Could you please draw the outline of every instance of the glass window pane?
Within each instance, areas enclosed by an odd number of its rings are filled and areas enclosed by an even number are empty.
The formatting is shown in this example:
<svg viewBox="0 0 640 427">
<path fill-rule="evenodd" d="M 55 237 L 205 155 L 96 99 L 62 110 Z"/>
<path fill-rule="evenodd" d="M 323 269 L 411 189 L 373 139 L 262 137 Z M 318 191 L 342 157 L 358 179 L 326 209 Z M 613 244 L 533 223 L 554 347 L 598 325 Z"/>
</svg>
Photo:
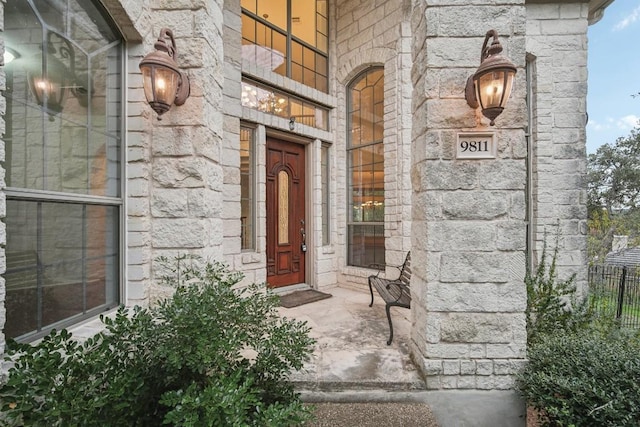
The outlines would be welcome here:
<svg viewBox="0 0 640 427">
<path fill-rule="evenodd" d="M 115 137 L 120 137 L 122 129 L 122 90 L 123 92 L 121 71 L 122 69 L 121 46 L 117 46 L 97 55 L 92 63 L 95 67 L 92 74 L 91 117 L 91 125 L 94 131 L 102 132 Z"/>
<path fill-rule="evenodd" d="M 5 140 L 6 148 L 6 157 L 5 164 L 8 187 L 43 189 L 44 158 L 42 149 L 44 136 L 42 116 L 46 114 L 40 108 L 36 109 L 20 103 L 9 100 L 7 104 Z"/>
<path fill-rule="evenodd" d="M 291 208 L 290 205 L 289 196 L 290 182 L 289 175 L 286 170 L 282 170 L 278 173 L 277 180 L 277 189 L 278 197 L 277 201 L 278 205 L 278 244 L 283 245 L 289 244 L 289 213 Z"/>
<path fill-rule="evenodd" d="M 327 8 L 327 1 L 325 0 L 316 0 L 316 5 L 317 13 L 322 15 L 326 17 L 327 15 L 328 17 Z"/>
<path fill-rule="evenodd" d="M 241 7 L 253 13 L 256 13 L 257 9 L 256 8 L 256 0 L 241 0 Z"/>
<path fill-rule="evenodd" d="M 16 60 L 6 66 L 7 86 L 6 92 L 5 139 L 7 181 L 6 244 L 7 275 L 6 337 L 34 338 L 43 334 L 57 322 L 64 326 L 93 314 L 88 312 L 92 308 L 107 309 L 119 303 L 120 267 L 119 263 L 120 201 L 101 197 L 120 198 L 122 113 L 122 39 L 98 1 L 67 0 L 63 2 L 7 0 L 4 7 L 5 19 L 4 41 L 7 47 L 19 53 Z M 84 194 L 94 196 L 83 201 Z M 42 27 L 56 30 L 43 32 Z M 43 84 L 36 84 L 37 77 Z"/>
<path fill-rule="evenodd" d="M 322 214 L 322 245 L 330 245 L 330 224 L 329 220 L 330 216 L 330 209 L 329 201 L 330 187 L 331 183 L 329 178 L 330 174 L 329 153 L 329 146 L 323 146 L 321 150 L 321 168 Z"/>
<path fill-rule="evenodd" d="M 323 35 L 328 35 L 328 23 L 327 18 L 319 14 L 317 16 L 317 32 Z"/>
<path fill-rule="evenodd" d="M 291 2 L 292 24 L 292 34 L 310 45 L 315 47 L 316 29 L 316 0 L 297 0 Z"/>
<path fill-rule="evenodd" d="M 384 119 L 384 108 L 383 103 L 378 103 L 374 105 L 373 140 L 378 141 L 383 139 L 384 122 L 383 117 Z"/>
<path fill-rule="evenodd" d="M 45 329 L 50 325 L 85 313 L 92 308 L 115 306 L 118 301 L 119 266 L 117 261 L 119 226 L 118 207 L 63 203 L 9 200 L 7 202 L 7 321 L 5 333 L 12 338 Z M 29 315 L 19 314 L 28 310 Z"/>
<path fill-rule="evenodd" d="M 348 179 L 350 219 L 348 238 L 348 259 L 349 265 L 366 267 L 373 263 L 384 263 L 384 148 L 381 131 L 383 124 L 383 98 L 376 99 L 377 86 L 383 87 L 382 69 L 372 69 L 357 77 L 349 87 L 348 113 L 349 133 L 349 168 Z"/>
<path fill-rule="evenodd" d="M 313 87 L 315 87 L 315 72 L 306 68 L 304 69 L 303 70 L 303 83 L 308 86 Z"/>
<path fill-rule="evenodd" d="M 271 24 L 281 29 L 286 31 L 287 27 L 287 0 L 257 0 L 257 15 L 267 21 Z"/>
<path fill-rule="evenodd" d="M 296 117 L 301 119 L 303 115 L 303 111 L 302 102 L 301 102 L 297 100 L 292 100 L 290 104 L 290 109 L 292 116 Z"/>
<path fill-rule="evenodd" d="M 121 163 L 119 160 L 121 155 L 120 150 L 121 145 L 119 139 L 110 137 L 96 132 L 92 132 L 89 138 L 85 155 L 88 160 L 88 169 L 89 173 L 88 178 L 89 194 L 101 196 L 115 197 L 119 197 L 121 193 L 120 189 Z"/>
<path fill-rule="evenodd" d="M 301 123 L 306 125 L 328 130 L 328 109 L 307 102 L 303 102 L 293 96 L 264 87 L 259 84 L 247 81 L 242 82 L 241 102 L 242 106 L 258 110 L 266 113 L 275 115 L 286 118 L 294 117 L 297 123 Z"/>
<path fill-rule="evenodd" d="M 245 14 L 242 14 L 242 31 L 243 45 L 245 44 L 245 40 L 247 42 L 256 43 L 256 21 L 252 18 Z M 250 59 L 245 56 L 245 50 L 243 46 L 243 50 L 242 54 L 244 59 Z M 250 52 L 255 52 L 255 50 L 251 48 Z"/>
<path fill-rule="evenodd" d="M 257 0 L 257 5 L 254 11 L 253 2 L 243 2 L 242 29 L 242 55 L 244 59 L 323 92 L 328 92 L 328 63 L 327 59 L 328 47 L 328 22 L 325 1 L 303 0 L 298 1 L 286 0 Z M 287 17 L 287 6 L 291 7 L 291 16 Z M 303 67 L 314 72 L 314 74 L 303 71 Z M 287 71 L 287 62 L 291 63 Z M 320 9 L 316 12 L 316 4 Z"/>
<path fill-rule="evenodd" d="M 315 117 L 316 123 L 316 127 L 320 128 L 321 129 L 329 130 L 328 125 L 329 127 L 328 116 L 328 112 L 325 110 L 320 109 L 316 109 L 316 113 Z"/>
<path fill-rule="evenodd" d="M 241 249 L 254 249 L 255 245 L 254 228 L 254 223 L 253 168 L 254 132 L 252 128 L 241 127 L 240 134 L 240 164 L 241 186 Z"/>
<path fill-rule="evenodd" d="M 302 65 L 303 63 L 303 58 L 302 60 L 303 52 L 303 46 L 299 43 L 294 41 L 293 40 L 291 44 L 292 46 L 292 60 L 294 63 Z"/>
<path fill-rule="evenodd" d="M 327 53 L 328 51 L 328 40 L 327 36 L 320 34 L 318 34 L 317 39 L 317 48 L 321 51 Z"/>
<path fill-rule="evenodd" d="M 303 66 L 308 69 L 316 71 L 315 70 L 315 59 L 316 55 L 315 52 L 310 49 L 305 47 L 303 50 Z"/>
<path fill-rule="evenodd" d="M 349 265 L 364 267 L 370 267 L 371 264 L 384 264 L 385 257 L 384 254 L 384 226 L 360 225 L 351 225 L 349 228 L 349 244 L 348 259 Z"/>
<path fill-rule="evenodd" d="M 270 69 L 281 75 L 286 75 L 286 36 L 277 32 L 273 32 L 273 44 L 272 51 L 269 53 L 271 58 L 271 65 Z"/>
<path fill-rule="evenodd" d="M 34 203 L 7 200 L 7 214 L 6 219 L 7 239 L 5 251 L 6 259 L 5 287 L 6 291 L 5 301 L 6 319 L 4 334 L 8 337 L 16 337 L 38 328 L 38 271 L 39 264 L 37 250 L 37 232 L 34 226 L 26 226 L 37 224 L 37 210 Z"/>
<path fill-rule="evenodd" d="M 323 56 L 319 54 L 316 54 L 316 70 L 318 74 L 326 77 L 328 73 L 327 61 L 326 57 Z"/>
<path fill-rule="evenodd" d="M 303 70 L 301 66 L 296 64 L 292 63 L 291 67 L 292 73 L 291 78 L 294 80 L 302 83 L 303 81 Z"/>
<path fill-rule="evenodd" d="M 45 190 L 85 194 L 88 194 L 88 165 L 87 150 L 88 142 L 86 126 L 76 126 L 72 122 L 62 121 L 58 129 L 47 134 L 45 146 L 45 170 L 47 171 L 45 185 Z M 47 123 L 57 123 L 57 121 Z"/>
</svg>

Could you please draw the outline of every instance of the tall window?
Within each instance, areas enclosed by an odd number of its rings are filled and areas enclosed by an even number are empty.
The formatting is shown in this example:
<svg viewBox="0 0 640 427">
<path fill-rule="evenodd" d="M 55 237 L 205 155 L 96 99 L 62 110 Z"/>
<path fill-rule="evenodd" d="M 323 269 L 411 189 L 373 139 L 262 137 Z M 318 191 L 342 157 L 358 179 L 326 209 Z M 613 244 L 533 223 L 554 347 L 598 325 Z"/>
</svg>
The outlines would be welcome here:
<svg viewBox="0 0 640 427">
<path fill-rule="evenodd" d="M 324 92 L 328 92 L 328 23 L 327 0 L 242 0 L 242 57 L 260 66 Z"/>
<path fill-rule="evenodd" d="M 323 145 L 321 149 L 321 173 L 322 199 L 322 245 L 328 245 L 331 243 L 330 234 L 331 230 L 329 221 L 330 215 L 330 206 L 329 199 L 331 182 L 330 181 L 329 145 Z"/>
<path fill-rule="evenodd" d="M 241 190 L 241 248 L 244 250 L 255 249 L 255 238 L 254 225 L 255 221 L 254 208 L 254 151 L 255 147 L 254 138 L 254 129 L 247 127 L 241 127 L 240 134 L 240 168 Z"/>
<path fill-rule="evenodd" d="M 348 205 L 348 265 L 367 267 L 374 263 L 384 263 L 384 196 L 384 157 L 383 134 L 384 124 L 383 120 L 384 110 L 384 74 L 382 68 L 372 68 L 359 75 L 348 87 Z"/>
<path fill-rule="evenodd" d="M 7 337 L 28 340 L 43 335 L 52 327 L 62 327 L 119 304 L 120 274 L 120 230 L 122 205 L 121 182 L 123 42 L 98 1 L 61 0 L 54 2 L 30 0 L 7 0 L 4 9 L 5 46 L 10 55 L 6 58 L 6 134 L 6 234 L 6 320 L 4 332 Z"/>
</svg>

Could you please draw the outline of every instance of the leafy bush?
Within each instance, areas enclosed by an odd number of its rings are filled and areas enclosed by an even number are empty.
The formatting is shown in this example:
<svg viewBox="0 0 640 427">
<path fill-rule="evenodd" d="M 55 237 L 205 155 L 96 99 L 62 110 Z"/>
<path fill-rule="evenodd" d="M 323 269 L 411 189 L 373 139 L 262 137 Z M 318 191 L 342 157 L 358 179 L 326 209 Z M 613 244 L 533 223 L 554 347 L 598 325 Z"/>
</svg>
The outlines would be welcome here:
<svg viewBox="0 0 640 427">
<path fill-rule="evenodd" d="M 577 332 L 548 334 L 531 348 L 528 354 L 529 362 L 517 378 L 518 387 L 529 405 L 539 410 L 542 416 L 540 420 L 543 426 L 614 426 L 619 427 L 640 425 L 640 339 L 638 335 L 618 330 L 603 331 L 596 328 L 586 328 Z"/>
<path fill-rule="evenodd" d="M 556 245 L 551 261 L 547 266 L 547 247 L 545 243 L 538 266 L 533 273 L 527 270 L 525 281 L 527 293 L 526 321 L 527 331 L 527 341 L 530 346 L 547 334 L 561 330 L 569 332 L 578 330 L 591 322 L 593 317 L 586 298 L 581 299 L 576 296 L 575 274 L 563 281 L 558 281 L 556 266 L 558 250 Z"/>
<path fill-rule="evenodd" d="M 620 330 L 613 321 L 596 317 L 587 297 L 580 299 L 576 294 L 575 275 L 564 281 L 558 281 L 556 271 L 557 247 L 548 266 L 545 244 L 539 265 L 534 274 L 527 274 L 525 281 L 527 289 L 528 301 L 526 312 L 529 361 L 525 368 L 516 378 L 518 388 L 529 406 L 538 410 L 539 420 L 543 426 L 639 426 L 640 411 L 640 335 Z"/>
<path fill-rule="evenodd" d="M 8 425 L 51 426 L 147 426 L 165 424 L 184 426 L 230 425 L 282 426 L 299 424 L 310 417 L 310 410 L 302 404 L 286 376 L 293 370 L 300 369 L 312 350 L 314 342 L 305 323 L 279 317 L 276 309 L 278 298 L 255 285 L 239 290 L 234 288 L 241 278 L 239 274 L 229 274 L 221 264 L 206 263 L 202 268 L 183 267 L 187 257 L 181 257 L 164 280 L 177 286 L 174 295 L 153 308 L 120 308 L 114 318 L 102 317 L 106 330 L 80 344 L 67 331 L 53 332 L 36 345 L 11 343 L 6 357 L 14 363 L 7 381 L 0 389 L 1 423 Z"/>
</svg>

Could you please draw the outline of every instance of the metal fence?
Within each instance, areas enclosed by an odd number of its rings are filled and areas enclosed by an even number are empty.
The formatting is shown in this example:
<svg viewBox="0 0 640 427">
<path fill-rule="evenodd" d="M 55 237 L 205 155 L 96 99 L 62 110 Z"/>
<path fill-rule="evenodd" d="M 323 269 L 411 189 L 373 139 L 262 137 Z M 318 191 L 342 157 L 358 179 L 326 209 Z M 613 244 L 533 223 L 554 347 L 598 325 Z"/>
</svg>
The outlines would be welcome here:
<svg viewBox="0 0 640 427">
<path fill-rule="evenodd" d="M 640 328 L 640 266 L 633 267 L 605 265 L 589 267 L 589 284 L 591 305 L 600 316 L 616 318 L 622 327 L 633 328 Z"/>
</svg>

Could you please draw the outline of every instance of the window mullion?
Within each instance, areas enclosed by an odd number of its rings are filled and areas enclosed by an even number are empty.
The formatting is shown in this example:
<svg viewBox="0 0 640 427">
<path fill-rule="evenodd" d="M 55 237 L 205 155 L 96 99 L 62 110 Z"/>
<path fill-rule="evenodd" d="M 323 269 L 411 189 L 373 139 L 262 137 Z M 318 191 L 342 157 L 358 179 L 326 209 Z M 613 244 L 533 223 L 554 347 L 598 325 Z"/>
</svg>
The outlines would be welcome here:
<svg viewBox="0 0 640 427">
<path fill-rule="evenodd" d="M 287 60 L 286 61 L 286 76 L 290 78 L 292 77 L 292 30 L 291 13 L 292 15 L 291 8 L 292 8 L 291 4 L 291 0 L 287 0 L 287 32 L 286 51 L 287 49 L 286 56 Z"/>
</svg>

